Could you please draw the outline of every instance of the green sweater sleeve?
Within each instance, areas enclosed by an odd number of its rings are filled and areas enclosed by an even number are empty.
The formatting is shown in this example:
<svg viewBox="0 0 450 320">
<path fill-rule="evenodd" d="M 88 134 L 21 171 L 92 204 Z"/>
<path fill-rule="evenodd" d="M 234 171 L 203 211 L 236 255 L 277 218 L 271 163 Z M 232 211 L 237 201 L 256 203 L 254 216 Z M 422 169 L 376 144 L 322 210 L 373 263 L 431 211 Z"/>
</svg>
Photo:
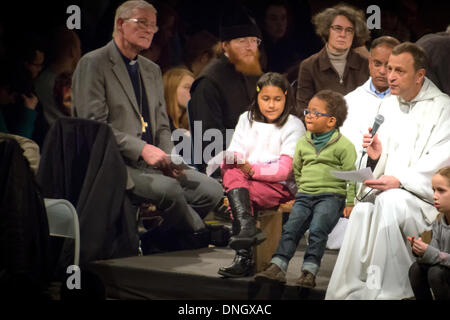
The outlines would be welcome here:
<svg viewBox="0 0 450 320">
<path fill-rule="evenodd" d="M 342 151 L 341 155 L 342 171 L 351 171 L 356 170 L 355 164 L 357 156 L 355 148 L 353 144 L 348 141 Z M 349 206 L 353 206 L 355 197 L 355 187 L 356 183 L 351 181 L 347 182 L 347 186 L 346 205 Z"/>
<path fill-rule="evenodd" d="M 296 145 L 296 147 L 293 162 L 293 171 L 297 186 L 298 188 L 299 186 L 299 182 L 301 177 L 301 173 L 303 165 L 303 161 L 301 153 L 301 141 L 305 139 L 304 138 L 305 137 L 300 138 Z"/>
</svg>

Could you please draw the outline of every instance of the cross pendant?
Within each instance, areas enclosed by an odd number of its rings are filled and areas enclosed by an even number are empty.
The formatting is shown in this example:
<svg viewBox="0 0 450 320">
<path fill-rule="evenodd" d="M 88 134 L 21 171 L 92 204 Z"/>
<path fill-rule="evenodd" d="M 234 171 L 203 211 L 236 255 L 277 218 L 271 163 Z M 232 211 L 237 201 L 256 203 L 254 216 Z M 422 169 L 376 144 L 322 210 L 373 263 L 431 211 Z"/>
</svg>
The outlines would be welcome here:
<svg viewBox="0 0 450 320">
<path fill-rule="evenodd" d="M 142 131 L 143 132 L 145 132 L 147 127 L 148 127 L 148 123 L 144 121 L 143 117 L 141 115 L 140 119 L 141 117 Z"/>
</svg>

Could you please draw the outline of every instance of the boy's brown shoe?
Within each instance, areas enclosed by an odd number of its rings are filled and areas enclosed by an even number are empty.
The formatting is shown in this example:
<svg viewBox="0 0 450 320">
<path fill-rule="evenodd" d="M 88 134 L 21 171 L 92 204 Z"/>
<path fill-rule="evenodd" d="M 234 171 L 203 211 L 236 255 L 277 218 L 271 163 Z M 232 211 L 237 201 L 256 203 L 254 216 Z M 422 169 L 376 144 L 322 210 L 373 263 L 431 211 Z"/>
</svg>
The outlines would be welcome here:
<svg viewBox="0 0 450 320">
<path fill-rule="evenodd" d="M 255 275 L 255 281 L 264 282 L 262 281 L 269 282 L 273 282 L 286 283 L 286 277 L 284 272 L 275 264 L 271 263 L 264 271 L 260 272 Z"/>
<path fill-rule="evenodd" d="M 314 288 L 316 285 L 315 281 L 315 277 L 311 272 L 304 270 L 302 273 L 302 274 L 296 282 L 296 285 L 306 288 Z"/>
</svg>

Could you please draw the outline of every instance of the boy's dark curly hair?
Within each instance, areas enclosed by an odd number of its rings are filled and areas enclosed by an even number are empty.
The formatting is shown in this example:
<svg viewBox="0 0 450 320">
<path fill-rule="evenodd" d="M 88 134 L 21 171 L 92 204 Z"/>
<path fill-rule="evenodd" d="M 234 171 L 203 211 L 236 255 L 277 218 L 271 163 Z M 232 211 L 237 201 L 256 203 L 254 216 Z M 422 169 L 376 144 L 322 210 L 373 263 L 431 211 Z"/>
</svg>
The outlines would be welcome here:
<svg viewBox="0 0 450 320">
<path fill-rule="evenodd" d="M 326 90 L 321 90 L 313 96 L 325 102 L 326 104 L 327 113 L 331 114 L 332 116 L 336 118 L 336 128 L 341 127 L 346 119 L 348 111 L 347 110 L 347 104 L 345 100 L 343 95 L 337 92 L 328 89 Z"/>
</svg>

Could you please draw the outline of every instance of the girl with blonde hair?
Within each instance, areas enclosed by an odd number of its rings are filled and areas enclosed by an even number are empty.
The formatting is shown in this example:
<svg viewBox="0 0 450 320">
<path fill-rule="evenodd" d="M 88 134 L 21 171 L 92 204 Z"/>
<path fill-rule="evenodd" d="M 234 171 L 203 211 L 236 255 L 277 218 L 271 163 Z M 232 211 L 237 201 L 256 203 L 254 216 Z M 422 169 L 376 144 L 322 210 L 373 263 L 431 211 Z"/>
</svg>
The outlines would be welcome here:
<svg viewBox="0 0 450 320">
<path fill-rule="evenodd" d="M 194 79 L 193 73 L 186 68 L 182 67 L 174 67 L 165 72 L 163 76 L 163 81 L 164 93 L 167 111 L 170 121 L 171 131 L 178 129 L 184 129 L 189 130 L 189 126 L 186 108 L 190 98 L 190 89 Z"/>
</svg>

